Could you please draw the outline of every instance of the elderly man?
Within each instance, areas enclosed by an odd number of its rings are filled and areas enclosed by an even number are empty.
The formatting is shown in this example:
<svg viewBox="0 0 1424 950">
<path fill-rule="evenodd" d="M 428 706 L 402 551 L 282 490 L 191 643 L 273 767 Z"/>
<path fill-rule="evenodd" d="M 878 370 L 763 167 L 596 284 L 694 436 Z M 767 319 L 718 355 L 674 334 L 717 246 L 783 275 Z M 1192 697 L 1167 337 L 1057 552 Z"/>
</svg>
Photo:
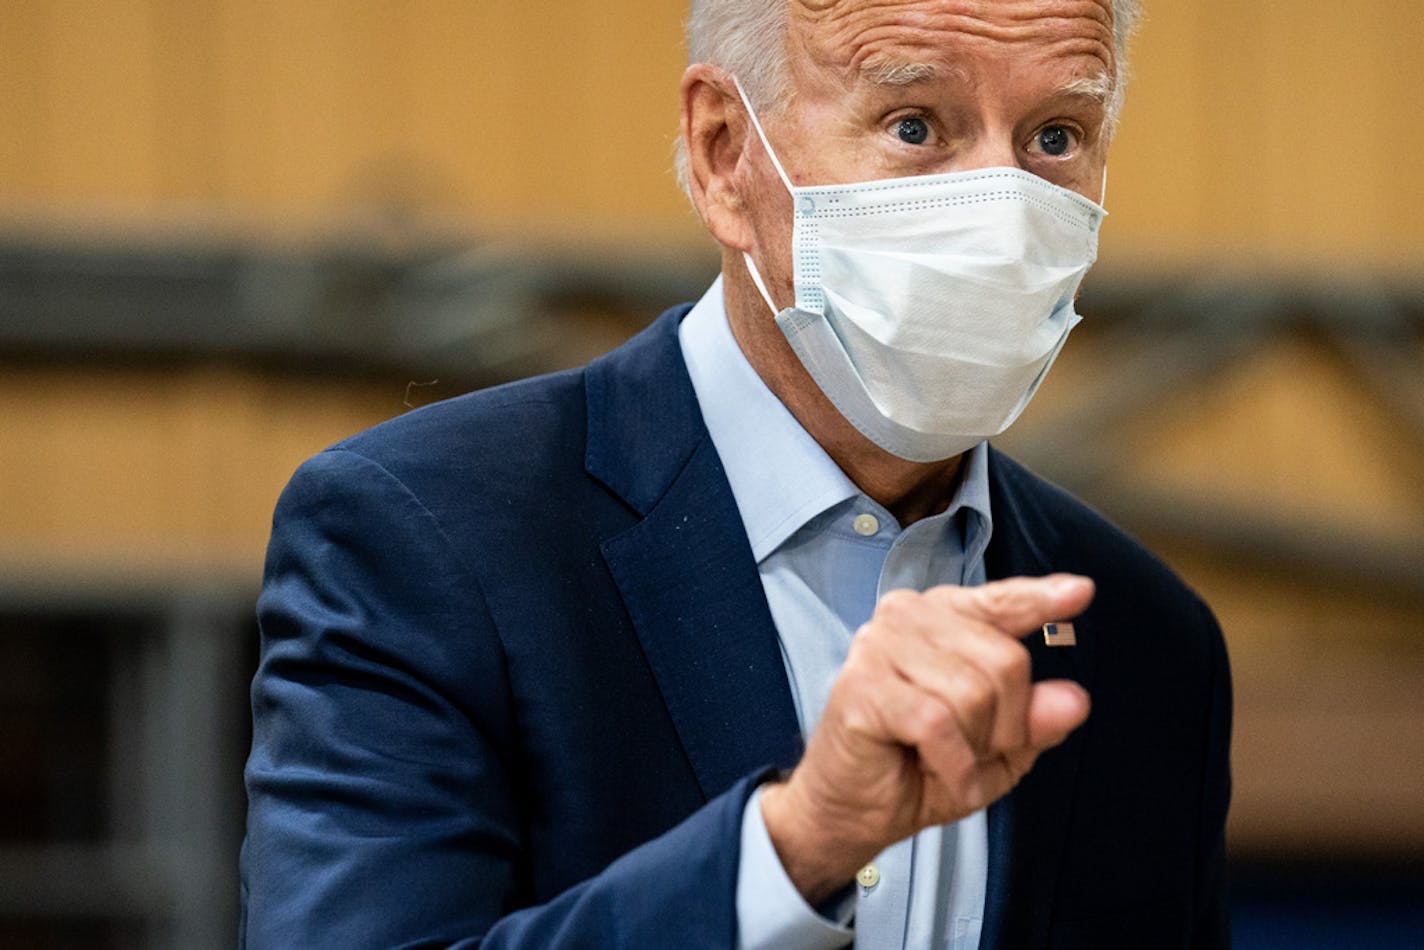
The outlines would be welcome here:
<svg viewBox="0 0 1424 950">
<path fill-rule="evenodd" d="M 696 306 L 673 309 L 633 341 L 582 370 L 498 388 L 419 411 L 335 446 L 302 467 L 279 502 L 263 595 L 244 880 L 244 937 L 249 946 L 806 947 L 1157 947 L 1225 944 L 1223 827 L 1228 797 L 1229 679 L 1221 636 L 1207 608 L 1159 563 L 1085 507 L 986 446 L 1025 406 L 1077 319 L 1072 301 L 1095 252 L 1107 148 L 1120 98 L 1133 0 L 698 0 L 688 28 L 692 64 L 682 80 L 682 171 L 697 212 L 723 249 L 721 277 Z"/>
</svg>

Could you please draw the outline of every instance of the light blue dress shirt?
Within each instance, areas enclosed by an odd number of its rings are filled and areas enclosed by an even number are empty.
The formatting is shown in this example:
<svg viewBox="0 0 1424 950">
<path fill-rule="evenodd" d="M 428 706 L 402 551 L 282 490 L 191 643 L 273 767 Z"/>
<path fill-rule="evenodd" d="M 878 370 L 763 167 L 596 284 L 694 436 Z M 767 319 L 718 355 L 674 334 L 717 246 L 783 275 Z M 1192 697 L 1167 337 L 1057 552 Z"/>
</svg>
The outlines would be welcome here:
<svg viewBox="0 0 1424 950">
<path fill-rule="evenodd" d="M 730 332 L 719 278 L 680 324 L 680 344 L 709 433 L 726 472 L 755 557 L 776 628 L 803 735 L 809 735 L 819 720 L 855 630 L 869 618 L 880 595 L 897 588 L 921 590 L 940 584 L 978 584 L 984 581 L 983 555 L 991 530 L 985 444 L 967 453 L 958 490 L 946 511 L 901 529 L 892 514 L 860 491 L 769 390 L 746 359 Z M 883 851 L 873 862 L 879 881 L 870 887 L 856 885 L 854 898 L 832 921 L 810 909 L 786 876 L 762 822 L 758 797 L 753 797 L 744 813 L 737 899 L 739 946 L 796 950 L 845 946 L 853 934 L 857 948 L 976 948 L 980 942 L 987 875 L 987 821 L 983 811 L 952 825 L 928 829 Z"/>
</svg>

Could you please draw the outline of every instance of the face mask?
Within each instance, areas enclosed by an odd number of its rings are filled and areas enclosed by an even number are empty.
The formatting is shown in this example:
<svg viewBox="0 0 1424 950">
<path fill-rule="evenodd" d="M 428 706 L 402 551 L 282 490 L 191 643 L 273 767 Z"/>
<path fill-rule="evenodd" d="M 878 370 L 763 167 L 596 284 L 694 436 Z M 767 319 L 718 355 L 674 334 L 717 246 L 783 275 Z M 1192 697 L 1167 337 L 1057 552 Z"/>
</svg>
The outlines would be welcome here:
<svg viewBox="0 0 1424 950">
<path fill-rule="evenodd" d="M 747 103 L 755 129 L 794 202 L 792 245 L 796 306 L 778 312 L 752 259 L 744 254 L 747 267 L 789 343 L 819 387 L 852 425 L 874 443 L 897 457 L 922 462 L 945 460 L 1006 429 L 1026 407 L 1078 318 L 1072 302 L 1082 278 L 1096 258 L 1098 229 L 1106 210 L 1088 199 L 1016 168 L 998 168 L 817 187 L 794 187 Z"/>
</svg>

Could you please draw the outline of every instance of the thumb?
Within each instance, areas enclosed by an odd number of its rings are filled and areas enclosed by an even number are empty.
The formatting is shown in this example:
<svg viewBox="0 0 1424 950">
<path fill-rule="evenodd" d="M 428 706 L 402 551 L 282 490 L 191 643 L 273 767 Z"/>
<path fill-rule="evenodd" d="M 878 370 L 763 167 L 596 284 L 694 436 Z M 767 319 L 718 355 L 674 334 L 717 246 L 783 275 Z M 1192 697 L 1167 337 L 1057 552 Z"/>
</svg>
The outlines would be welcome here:
<svg viewBox="0 0 1424 950">
<path fill-rule="evenodd" d="M 1090 698 L 1083 688 L 1071 680 L 1060 679 L 1041 682 L 1033 686 L 1030 696 L 1028 715 L 1030 745 L 1036 749 L 1043 750 L 1060 744 L 1087 719 L 1090 708 Z"/>
</svg>

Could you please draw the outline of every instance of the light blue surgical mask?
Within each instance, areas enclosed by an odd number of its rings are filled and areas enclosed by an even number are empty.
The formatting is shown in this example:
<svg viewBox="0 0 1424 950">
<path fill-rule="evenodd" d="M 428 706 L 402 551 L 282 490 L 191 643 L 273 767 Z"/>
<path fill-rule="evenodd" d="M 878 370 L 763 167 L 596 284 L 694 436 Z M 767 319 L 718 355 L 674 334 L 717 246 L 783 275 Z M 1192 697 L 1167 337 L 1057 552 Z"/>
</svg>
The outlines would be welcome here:
<svg viewBox="0 0 1424 950">
<path fill-rule="evenodd" d="M 743 93 L 755 130 L 792 198 L 794 213 L 792 246 L 795 306 L 778 311 L 752 258 L 744 254 L 747 267 L 792 348 L 823 392 L 858 431 L 889 453 L 915 462 L 944 461 L 1003 431 L 1023 412 L 1079 318 L 1072 304 L 1082 278 L 1096 258 L 1098 230 L 1107 211 L 1088 199 L 1017 168 L 1005 167 L 826 186 L 793 186 Z"/>
</svg>

